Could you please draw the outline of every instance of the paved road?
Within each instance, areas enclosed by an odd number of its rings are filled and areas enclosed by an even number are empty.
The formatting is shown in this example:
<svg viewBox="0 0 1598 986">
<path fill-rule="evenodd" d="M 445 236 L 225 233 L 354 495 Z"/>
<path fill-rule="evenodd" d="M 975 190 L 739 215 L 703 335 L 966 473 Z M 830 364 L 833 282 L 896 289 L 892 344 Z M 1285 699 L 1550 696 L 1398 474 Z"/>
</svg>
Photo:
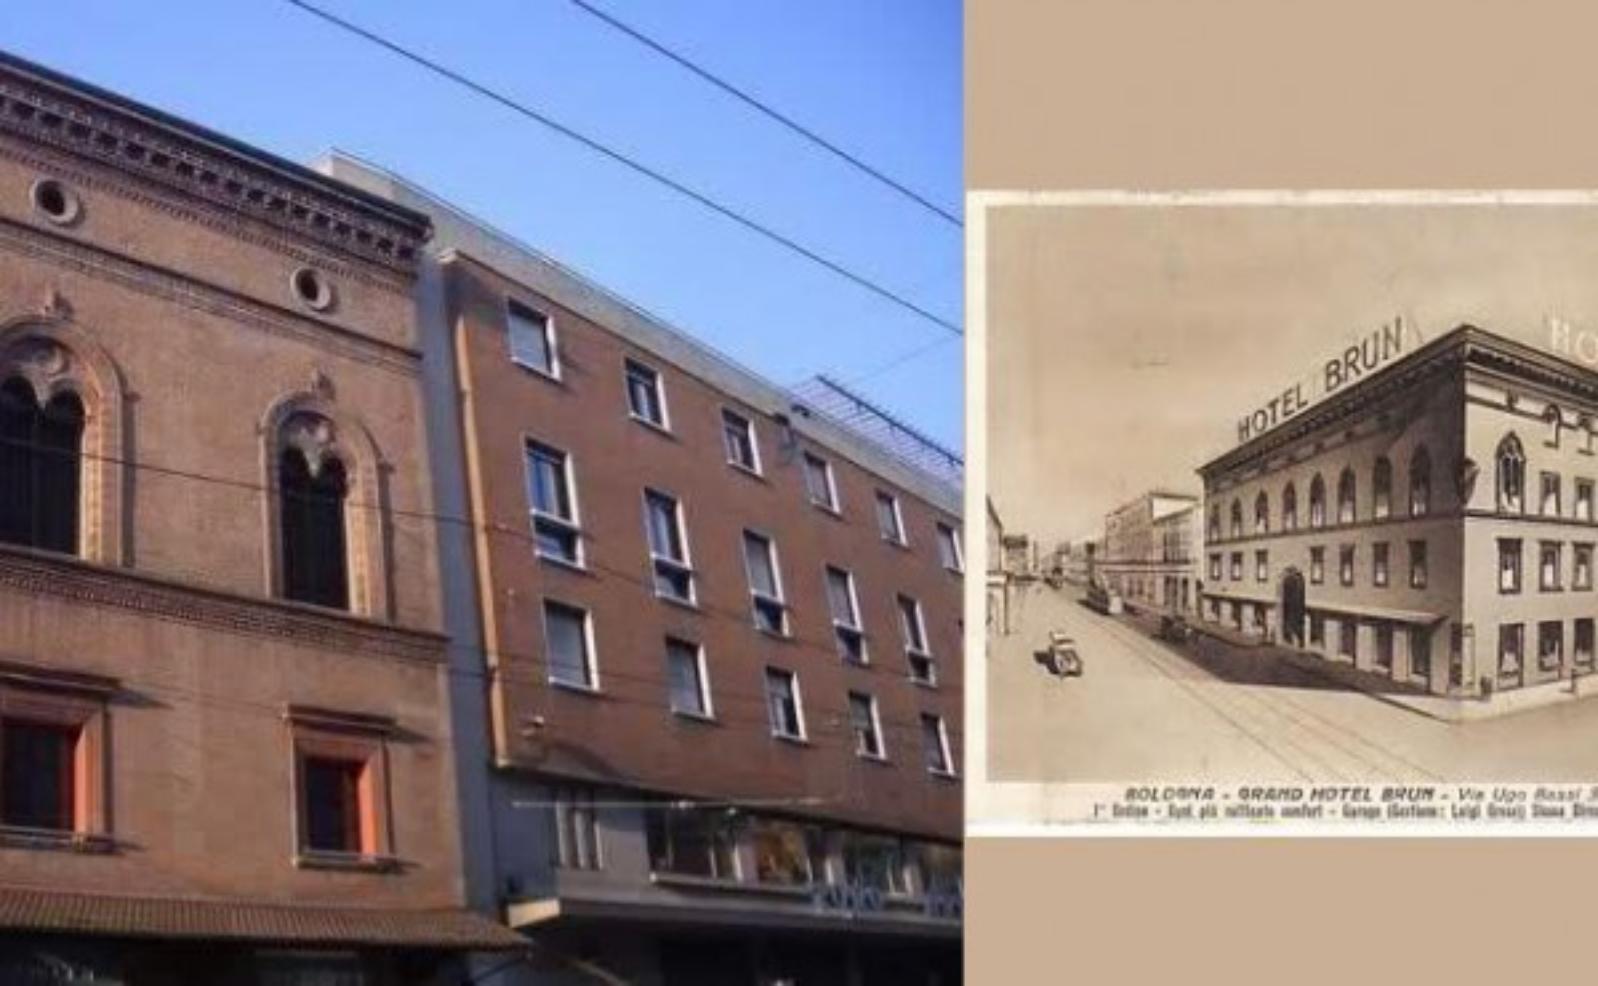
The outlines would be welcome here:
<svg viewBox="0 0 1598 986">
<path fill-rule="evenodd" d="M 995 780 L 1108 781 L 1565 781 L 1598 779 L 1598 697 L 1482 722 L 1447 724 L 1355 691 L 1345 690 L 1249 648 L 1236 648 L 1208 637 L 1181 647 L 1155 639 L 1132 619 L 1107 617 L 1084 608 L 1070 596 L 1037 585 L 1016 606 L 1017 632 L 993 643 L 989 685 L 990 776 Z M 1082 678 L 1056 679 L 1034 661 L 1052 628 L 1075 637 L 1088 669 Z"/>
</svg>

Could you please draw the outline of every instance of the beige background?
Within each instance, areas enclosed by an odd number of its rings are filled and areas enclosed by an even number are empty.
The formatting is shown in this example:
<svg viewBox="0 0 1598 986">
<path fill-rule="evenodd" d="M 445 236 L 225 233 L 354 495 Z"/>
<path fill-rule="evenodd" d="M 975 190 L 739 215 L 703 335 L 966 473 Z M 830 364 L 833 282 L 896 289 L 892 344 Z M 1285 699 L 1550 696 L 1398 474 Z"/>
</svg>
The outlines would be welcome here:
<svg viewBox="0 0 1598 986">
<path fill-rule="evenodd" d="M 1598 73 L 1591 70 L 1598 11 L 1577 3 L 1439 2 L 1309 4 L 1130 0 L 967 0 L 967 185 L 973 189 L 1320 187 L 1598 187 Z M 1598 845 L 1586 840 L 988 840 L 968 844 L 968 973 L 972 983 L 1223 981 L 1523 981 L 1586 969 L 1580 939 L 1552 915 L 1581 919 L 1590 909 L 1581 875 L 1598 862 Z M 980 440 L 980 420 L 972 422 L 967 444 Z"/>
</svg>

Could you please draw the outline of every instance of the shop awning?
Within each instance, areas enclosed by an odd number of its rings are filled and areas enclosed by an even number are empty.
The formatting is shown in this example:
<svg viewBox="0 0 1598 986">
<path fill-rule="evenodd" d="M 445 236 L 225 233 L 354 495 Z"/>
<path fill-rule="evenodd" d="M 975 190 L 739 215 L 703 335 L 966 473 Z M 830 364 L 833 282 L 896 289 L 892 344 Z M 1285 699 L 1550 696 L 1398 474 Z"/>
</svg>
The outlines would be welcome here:
<svg viewBox="0 0 1598 986">
<path fill-rule="evenodd" d="M 34 888 L 0 888 L 0 930 L 203 940 L 224 940 L 311 946 L 372 947 L 376 946 L 473 951 L 501 951 L 527 947 L 527 941 L 515 932 L 487 918 L 463 909 L 408 909 L 282 905 L 231 900 L 80 893 Z"/>
</svg>

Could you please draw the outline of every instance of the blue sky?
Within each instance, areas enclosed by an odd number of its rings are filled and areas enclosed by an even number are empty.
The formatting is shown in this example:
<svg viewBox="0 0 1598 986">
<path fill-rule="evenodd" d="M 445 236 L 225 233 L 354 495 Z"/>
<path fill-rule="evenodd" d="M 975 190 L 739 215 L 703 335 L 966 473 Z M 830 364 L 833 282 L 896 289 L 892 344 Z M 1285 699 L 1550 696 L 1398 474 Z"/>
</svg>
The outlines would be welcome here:
<svg viewBox="0 0 1598 986">
<path fill-rule="evenodd" d="M 0 47 L 299 161 L 338 146 L 403 175 L 566 263 L 782 384 L 822 371 L 840 377 L 943 443 L 962 447 L 961 340 L 575 144 L 278 0 L 239 3 L 7 0 Z M 583 12 L 567 0 L 461 0 L 448 4 L 402 4 L 377 0 L 316 0 L 320 6 L 486 83 L 716 198 L 956 323 L 962 322 L 962 231 L 852 169 Z M 594 0 L 594 4 L 757 96 L 946 208 L 961 211 L 961 10 L 958 0 L 672 0 Z"/>
</svg>

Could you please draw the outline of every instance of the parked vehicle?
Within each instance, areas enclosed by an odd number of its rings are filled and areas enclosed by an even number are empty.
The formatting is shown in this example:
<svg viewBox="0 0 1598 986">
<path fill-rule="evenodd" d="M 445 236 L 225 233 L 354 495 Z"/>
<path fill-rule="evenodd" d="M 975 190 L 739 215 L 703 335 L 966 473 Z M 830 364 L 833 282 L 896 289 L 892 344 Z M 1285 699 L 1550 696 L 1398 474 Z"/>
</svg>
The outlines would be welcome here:
<svg viewBox="0 0 1598 986">
<path fill-rule="evenodd" d="M 1188 643 L 1192 638 L 1194 631 L 1183 616 L 1172 614 L 1162 615 L 1158 636 L 1162 639 L 1175 643 L 1182 644 Z"/>
<path fill-rule="evenodd" d="M 1121 596 L 1098 584 L 1089 586 L 1086 603 L 1090 608 L 1107 615 L 1120 615 L 1124 610 L 1124 604 Z"/>
</svg>

